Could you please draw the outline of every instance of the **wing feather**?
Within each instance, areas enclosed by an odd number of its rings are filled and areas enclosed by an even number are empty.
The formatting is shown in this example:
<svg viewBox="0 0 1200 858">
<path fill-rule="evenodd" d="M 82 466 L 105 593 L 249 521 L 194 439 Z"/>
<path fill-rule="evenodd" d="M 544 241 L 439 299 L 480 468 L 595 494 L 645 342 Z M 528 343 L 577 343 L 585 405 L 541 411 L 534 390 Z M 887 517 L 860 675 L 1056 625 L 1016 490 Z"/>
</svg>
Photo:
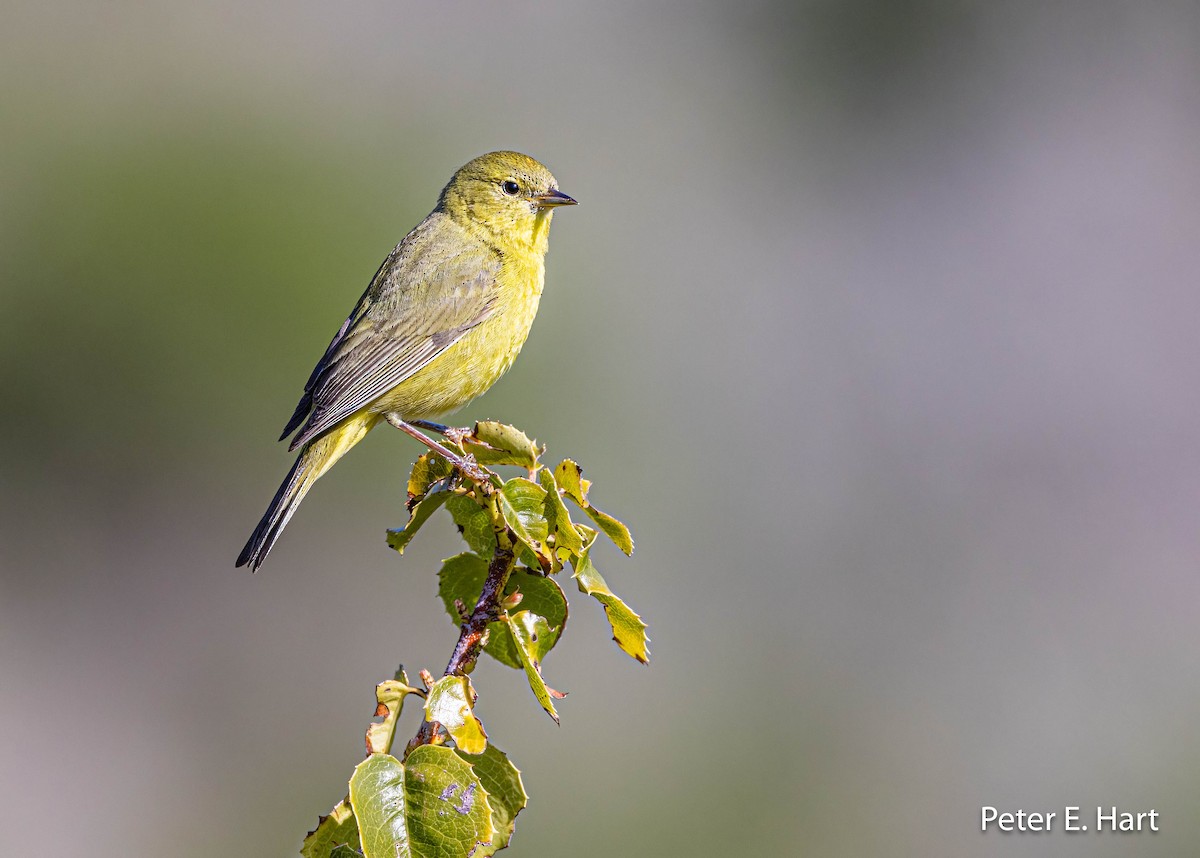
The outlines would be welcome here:
<svg viewBox="0 0 1200 858">
<path fill-rule="evenodd" d="M 284 437 L 303 423 L 289 448 L 297 448 L 366 406 L 406 380 L 494 313 L 496 306 L 500 260 L 494 254 L 462 253 L 424 265 L 404 254 L 404 243 L 390 256 L 313 371 Z M 428 271 L 419 288 L 406 288 L 396 277 L 406 269 Z"/>
</svg>

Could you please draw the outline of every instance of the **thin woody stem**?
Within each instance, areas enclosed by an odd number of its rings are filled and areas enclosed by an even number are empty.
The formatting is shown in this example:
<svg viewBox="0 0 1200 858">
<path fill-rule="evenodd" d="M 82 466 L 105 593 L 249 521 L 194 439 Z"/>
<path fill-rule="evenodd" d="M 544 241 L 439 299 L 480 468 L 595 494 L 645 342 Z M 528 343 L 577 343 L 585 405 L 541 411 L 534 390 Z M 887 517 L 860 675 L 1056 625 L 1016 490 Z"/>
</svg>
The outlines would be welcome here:
<svg viewBox="0 0 1200 858">
<path fill-rule="evenodd" d="M 496 536 L 496 548 L 480 596 L 471 613 L 460 626 L 460 635 L 443 676 L 468 675 L 475 666 L 481 653 L 488 625 L 499 618 L 504 589 L 516 563 L 513 537 L 501 516 L 494 496 L 488 496 L 488 506 Z M 423 721 L 417 733 L 408 744 L 405 755 L 420 745 L 438 741 L 439 725 L 435 722 Z"/>
<path fill-rule="evenodd" d="M 515 565 L 515 554 L 511 548 L 498 548 L 489 566 L 489 570 L 479 599 L 472 613 L 460 628 L 460 636 L 444 675 L 466 675 L 475 665 L 482 650 L 483 638 L 489 624 L 499 618 L 500 603 L 505 585 Z"/>
</svg>

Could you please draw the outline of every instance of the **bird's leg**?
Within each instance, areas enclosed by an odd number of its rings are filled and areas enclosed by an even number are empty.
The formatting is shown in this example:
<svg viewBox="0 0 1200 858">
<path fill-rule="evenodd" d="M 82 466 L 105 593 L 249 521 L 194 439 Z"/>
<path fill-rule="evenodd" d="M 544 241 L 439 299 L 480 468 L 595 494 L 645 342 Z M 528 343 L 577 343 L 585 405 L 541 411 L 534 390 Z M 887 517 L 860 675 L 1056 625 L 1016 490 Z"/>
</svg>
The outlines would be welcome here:
<svg viewBox="0 0 1200 858">
<path fill-rule="evenodd" d="M 473 433 L 473 429 L 469 427 L 453 427 L 431 421 L 423 420 L 417 420 L 409 421 L 410 425 L 425 429 L 436 433 L 448 438 L 453 442 L 461 445 L 465 439 Z"/>
<path fill-rule="evenodd" d="M 411 424 L 405 421 L 397 413 L 389 413 L 384 415 L 385 419 L 392 425 L 424 444 L 444 458 L 453 466 L 474 482 L 479 483 L 489 483 L 489 473 L 475 462 L 474 457 L 469 454 L 463 455 L 456 454 L 441 444 L 419 431 L 413 424 L 417 424 L 430 429 L 441 424 L 430 424 L 425 421 L 415 421 Z M 440 427 L 445 430 L 450 427 Z"/>
<path fill-rule="evenodd" d="M 415 419 L 407 422 L 412 426 L 434 432 L 441 435 L 445 435 L 450 430 L 449 426 L 432 421 L 421 419 Z"/>
</svg>

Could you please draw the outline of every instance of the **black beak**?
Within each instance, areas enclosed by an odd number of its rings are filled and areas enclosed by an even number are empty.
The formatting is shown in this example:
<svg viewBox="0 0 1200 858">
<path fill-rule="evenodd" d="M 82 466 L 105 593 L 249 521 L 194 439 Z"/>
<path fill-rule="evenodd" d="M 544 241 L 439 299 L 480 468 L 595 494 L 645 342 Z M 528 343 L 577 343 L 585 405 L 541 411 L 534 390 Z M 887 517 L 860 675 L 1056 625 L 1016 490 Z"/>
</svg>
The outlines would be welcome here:
<svg viewBox="0 0 1200 858">
<path fill-rule="evenodd" d="M 539 209 L 578 204 L 576 200 L 557 189 L 552 189 L 545 193 L 535 195 L 531 198 Z"/>
</svg>

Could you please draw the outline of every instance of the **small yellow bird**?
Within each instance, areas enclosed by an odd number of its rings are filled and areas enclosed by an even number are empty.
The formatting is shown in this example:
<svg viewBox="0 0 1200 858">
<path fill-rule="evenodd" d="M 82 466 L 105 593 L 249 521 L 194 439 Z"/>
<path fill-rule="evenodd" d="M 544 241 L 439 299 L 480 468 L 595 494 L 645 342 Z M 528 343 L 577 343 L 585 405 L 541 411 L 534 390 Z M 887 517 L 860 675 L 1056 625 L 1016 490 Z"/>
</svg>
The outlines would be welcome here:
<svg viewBox="0 0 1200 858">
<path fill-rule="evenodd" d="M 389 255 L 315 367 L 280 440 L 299 429 L 288 448 L 302 450 L 236 562 L 258 569 L 312 484 L 383 419 L 433 446 L 410 422 L 437 429 L 424 419 L 450 413 L 486 391 L 512 365 L 530 330 L 544 285 L 544 261 L 553 209 L 577 202 L 559 190 L 554 176 L 540 162 L 516 152 L 502 151 L 479 156 L 459 169 L 444 188 L 432 213 L 409 233 Z"/>
</svg>

